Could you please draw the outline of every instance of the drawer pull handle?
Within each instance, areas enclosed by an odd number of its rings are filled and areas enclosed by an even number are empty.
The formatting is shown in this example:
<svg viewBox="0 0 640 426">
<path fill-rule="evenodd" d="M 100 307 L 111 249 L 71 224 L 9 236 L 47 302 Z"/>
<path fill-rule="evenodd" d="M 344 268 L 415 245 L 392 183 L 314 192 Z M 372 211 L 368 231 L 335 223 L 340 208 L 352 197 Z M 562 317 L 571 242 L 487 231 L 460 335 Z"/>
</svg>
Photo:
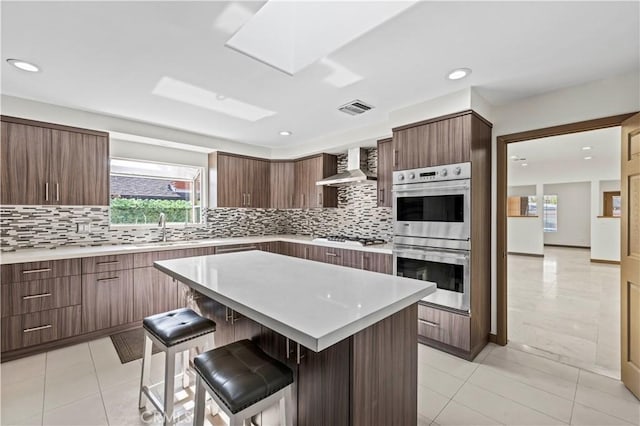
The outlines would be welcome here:
<svg viewBox="0 0 640 426">
<path fill-rule="evenodd" d="M 438 323 L 425 320 L 421 319 L 418 319 L 418 323 L 419 322 L 423 324 L 431 327 L 438 328 L 440 327 L 440 324 Z"/>
<path fill-rule="evenodd" d="M 33 295 L 23 296 L 23 300 L 27 300 L 40 298 L 49 297 L 53 294 L 50 293 L 44 293 L 40 294 L 37 294 Z"/>
<path fill-rule="evenodd" d="M 36 273 L 47 272 L 51 271 L 51 268 L 42 268 L 40 269 L 27 270 L 21 272 L 24 274 L 29 274 Z"/>
<path fill-rule="evenodd" d="M 113 265 L 118 264 L 121 262 L 119 261 L 103 261 L 101 262 L 97 262 L 97 265 Z"/>
<path fill-rule="evenodd" d="M 50 324 L 46 324 L 48 325 L 44 325 L 36 327 L 28 328 L 23 330 L 23 333 L 27 333 L 42 330 L 52 328 L 52 325 Z"/>
<path fill-rule="evenodd" d="M 120 278 L 117 276 L 115 277 L 103 278 L 95 280 L 98 282 L 103 282 L 117 280 Z"/>
<path fill-rule="evenodd" d="M 329 256 L 333 257 L 337 257 L 339 256 L 335 253 L 327 252 L 326 255 Z"/>
<path fill-rule="evenodd" d="M 216 249 L 216 253 L 218 254 L 227 253 L 239 252 L 253 250 L 257 249 L 257 247 L 255 246 L 248 246 L 244 247 L 240 247 L 224 249 Z"/>
</svg>

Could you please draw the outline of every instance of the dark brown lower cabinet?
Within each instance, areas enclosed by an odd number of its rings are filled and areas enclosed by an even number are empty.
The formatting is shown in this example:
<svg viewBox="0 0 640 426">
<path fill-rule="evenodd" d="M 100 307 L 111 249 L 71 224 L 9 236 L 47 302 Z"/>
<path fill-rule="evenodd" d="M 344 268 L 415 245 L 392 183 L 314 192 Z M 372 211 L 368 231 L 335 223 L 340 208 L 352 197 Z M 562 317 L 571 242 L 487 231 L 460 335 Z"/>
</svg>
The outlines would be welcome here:
<svg viewBox="0 0 640 426">
<path fill-rule="evenodd" d="M 387 274 L 393 274 L 393 262 L 392 255 L 383 253 L 367 252 L 363 252 L 362 269 L 370 271 L 382 273 Z"/>
<path fill-rule="evenodd" d="M 133 270 L 115 271 L 83 275 L 82 320 L 83 332 L 90 332 L 133 322 Z"/>
<path fill-rule="evenodd" d="M 287 353 L 287 338 L 270 329 L 246 318 L 231 323 L 229 311 L 222 304 L 197 294 L 198 306 L 202 314 L 215 320 L 217 324 L 215 337 L 217 346 L 248 338 L 257 343 L 265 352 L 287 364 L 294 372 L 294 425 L 411 425 L 417 423 L 417 305 L 413 305 L 367 328 L 320 352 L 314 352 L 300 346 L 300 359 L 298 364 L 296 342 L 290 341 Z M 252 419 L 254 424 L 266 426 L 279 423 L 277 404 Z"/>
<path fill-rule="evenodd" d="M 2 308 L 1 313 L 2 317 L 17 315 L 75 305 L 79 305 L 82 303 L 81 292 L 81 276 L 74 276 L 53 278 L 1 285 L 1 304 Z"/>
<path fill-rule="evenodd" d="M 433 346 L 439 347 L 455 354 L 466 356 L 470 349 L 470 318 L 469 316 L 434 308 L 424 305 L 418 305 L 418 334 L 423 342 L 428 343 Z"/>
<path fill-rule="evenodd" d="M 133 321 L 143 320 L 147 316 L 172 310 L 178 308 L 178 287 L 176 281 L 164 273 L 154 267 L 147 267 L 133 269 Z"/>
<path fill-rule="evenodd" d="M 23 315 L 10 316 L 2 319 L 2 324 L 1 349 L 3 352 L 36 345 L 77 335 L 81 333 L 81 306 L 77 305 L 62 308 L 30 313 Z"/>
</svg>

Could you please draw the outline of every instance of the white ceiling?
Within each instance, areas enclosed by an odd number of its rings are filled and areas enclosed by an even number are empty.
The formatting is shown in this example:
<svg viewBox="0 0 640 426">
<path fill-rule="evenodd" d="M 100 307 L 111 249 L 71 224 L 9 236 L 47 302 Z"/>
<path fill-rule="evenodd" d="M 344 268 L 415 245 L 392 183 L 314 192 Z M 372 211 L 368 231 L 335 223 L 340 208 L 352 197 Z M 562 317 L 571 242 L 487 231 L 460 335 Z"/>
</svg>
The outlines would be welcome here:
<svg viewBox="0 0 640 426">
<path fill-rule="evenodd" d="M 640 69 L 640 2 L 420 2 L 312 65 L 290 76 L 224 46 L 234 32 L 265 3 L 257 2 L 2 2 L 2 93 L 15 96 L 167 126 L 241 142 L 272 147 L 298 145 L 326 135 L 383 122 L 391 111 L 472 86 L 492 104 L 502 104 L 524 97 Z M 251 122 L 181 100 L 152 94 L 164 77 L 192 86 L 195 92 L 224 97 L 276 113 Z M 358 98 L 376 107 L 362 116 L 349 116 L 336 110 L 337 106 Z M 8 58 L 18 58 L 38 63 L 43 72 L 34 74 L 19 71 L 4 62 Z M 472 67 L 471 77 L 455 82 L 446 80 L 444 75 L 456 67 Z M 294 136 L 280 137 L 280 130 L 291 130 Z M 333 22 L 325 22 L 328 33 Z"/>
<path fill-rule="evenodd" d="M 517 156 L 527 160 L 515 161 L 509 158 L 508 165 L 508 181 L 512 184 L 531 184 L 556 181 L 557 183 L 595 179 L 599 179 L 603 176 L 614 179 L 619 179 L 621 163 L 621 127 L 616 127 L 609 128 L 551 137 L 537 139 L 509 144 L 507 148 L 508 157 Z M 591 147 L 586 151 L 582 147 Z M 524 162 L 527 166 L 523 167 Z"/>
</svg>

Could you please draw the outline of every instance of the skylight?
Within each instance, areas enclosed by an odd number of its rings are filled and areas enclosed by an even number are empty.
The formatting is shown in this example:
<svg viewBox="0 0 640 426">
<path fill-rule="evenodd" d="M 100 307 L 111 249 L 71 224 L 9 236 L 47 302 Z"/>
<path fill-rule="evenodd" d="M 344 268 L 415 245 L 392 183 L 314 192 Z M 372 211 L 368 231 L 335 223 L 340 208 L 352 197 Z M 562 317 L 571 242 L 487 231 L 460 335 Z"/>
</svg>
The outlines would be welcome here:
<svg viewBox="0 0 640 426">
<path fill-rule="evenodd" d="M 230 116 L 241 119 L 254 122 L 259 120 L 276 114 L 276 112 L 272 111 L 247 103 L 202 88 L 170 77 L 163 76 L 153 89 L 152 94 L 195 106 L 207 109 Z"/>
<path fill-rule="evenodd" d="M 309 65 L 324 57 L 390 19 L 413 5 L 415 1 L 329 2 L 299 2 L 270 0 L 227 41 L 226 46 L 291 75 L 295 74 Z"/>
</svg>

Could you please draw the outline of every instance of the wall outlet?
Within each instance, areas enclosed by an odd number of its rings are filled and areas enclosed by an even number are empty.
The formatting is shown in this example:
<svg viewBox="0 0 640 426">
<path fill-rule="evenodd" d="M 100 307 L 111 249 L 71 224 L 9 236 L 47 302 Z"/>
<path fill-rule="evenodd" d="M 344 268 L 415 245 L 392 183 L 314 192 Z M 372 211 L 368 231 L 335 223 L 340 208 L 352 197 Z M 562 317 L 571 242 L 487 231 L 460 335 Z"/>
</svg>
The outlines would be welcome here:
<svg viewBox="0 0 640 426">
<path fill-rule="evenodd" d="M 91 231 L 91 224 L 90 222 L 87 222 L 83 223 L 78 223 L 76 224 L 77 226 L 76 232 L 79 233 L 90 233 Z"/>
</svg>

